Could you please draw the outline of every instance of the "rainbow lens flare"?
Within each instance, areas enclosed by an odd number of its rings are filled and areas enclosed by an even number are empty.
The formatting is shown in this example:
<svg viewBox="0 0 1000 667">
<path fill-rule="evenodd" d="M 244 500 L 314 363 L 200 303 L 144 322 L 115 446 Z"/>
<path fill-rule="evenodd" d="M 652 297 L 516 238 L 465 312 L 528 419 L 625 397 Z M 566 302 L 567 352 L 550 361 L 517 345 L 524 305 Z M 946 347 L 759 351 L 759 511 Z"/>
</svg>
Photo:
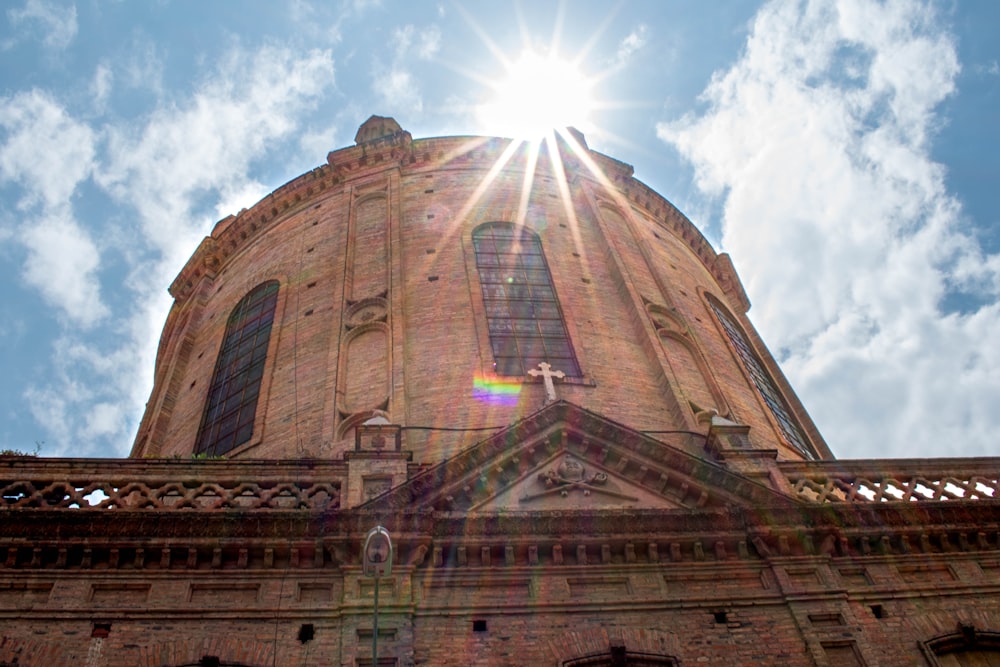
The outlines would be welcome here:
<svg viewBox="0 0 1000 667">
<path fill-rule="evenodd" d="M 521 381 L 506 380 L 495 378 L 487 378 L 476 376 L 474 380 L 473 389 L 473 397 L 477 400 L 495 405 L 506 406 L 517 406 L 521 389 Z"/>
</svg>

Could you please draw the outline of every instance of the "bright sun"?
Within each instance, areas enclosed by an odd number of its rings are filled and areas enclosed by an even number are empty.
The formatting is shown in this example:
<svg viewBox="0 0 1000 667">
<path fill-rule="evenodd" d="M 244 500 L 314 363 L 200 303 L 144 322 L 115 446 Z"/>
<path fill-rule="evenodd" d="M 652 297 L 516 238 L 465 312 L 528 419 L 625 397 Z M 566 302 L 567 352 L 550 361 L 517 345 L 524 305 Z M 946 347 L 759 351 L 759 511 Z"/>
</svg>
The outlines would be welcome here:
<svg viewBox="0 0 1000 667">
<path fill-rule="evenodd" d="M 552 56 L 543 56 L 527 51 L 517 61 L 507 65 L 507 78 L 496 85 L 494 98 L 479 108 L 480 121 L 493 133 L 525 140 L 538 140 L 556 128 L 574 127 L 584 130 L 592 105 L 591 92 L 592 82 L 587 79 L 570 63 Z"/>
</svg>

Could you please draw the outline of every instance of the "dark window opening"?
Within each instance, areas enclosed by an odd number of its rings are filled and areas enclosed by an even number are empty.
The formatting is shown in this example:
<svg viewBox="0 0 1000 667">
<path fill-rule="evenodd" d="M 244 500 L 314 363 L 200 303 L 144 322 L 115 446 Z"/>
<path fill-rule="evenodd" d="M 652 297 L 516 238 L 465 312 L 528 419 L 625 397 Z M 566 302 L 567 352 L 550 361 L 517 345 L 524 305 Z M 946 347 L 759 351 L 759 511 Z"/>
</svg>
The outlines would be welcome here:
<svg viewBox="0 0 1000 667">
<path fill-rule="evenodd" d="M 582 373 L 572 347 L 539 237 L 530 231 L 509 223 L 495 222 L 482 225 L 473 232 L 473 243 L 486 313 L 488 329 L 496 374 L 504 376 L 523 376 L 543 362 L 571 377 L 581 377 Z"/>
<path fill-rule="evenodd" d="M 487 632 L 487 621 L 482 619 L 472 620 L 472 628 L 473 632 Z"/>
<path fill-rule="evenodd" d="M 269 281 L 256 287 L 239 302 L 230 315 L 208 393 L 202 421 L 195 443 L 195 453 L 213 456 L 224 454 L 249 440 L 252 435 L 257 403 L 277 300 L 278 281 Z"/>
<path fill-rule="evenodd" d="M 310 642 L 315 636 L 314 624 L 302 624 L 298 633 L 298 640 L 302 643 Z"/>
</svg>

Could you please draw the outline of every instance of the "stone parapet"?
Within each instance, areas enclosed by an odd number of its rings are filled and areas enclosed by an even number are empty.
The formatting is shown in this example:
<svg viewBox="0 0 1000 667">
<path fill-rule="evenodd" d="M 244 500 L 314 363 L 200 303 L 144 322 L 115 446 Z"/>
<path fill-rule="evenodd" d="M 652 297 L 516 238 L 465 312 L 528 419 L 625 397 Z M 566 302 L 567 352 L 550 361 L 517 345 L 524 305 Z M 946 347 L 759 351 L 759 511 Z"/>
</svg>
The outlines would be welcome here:
<svg viewBox="0 0 1000 667">
<path fill-rule="evenodd" d="M 1000 459 L 996 458 L 849 460 L 840 460 L 805 462 L 793 461 L 780 462 L 778 466 L 800 497 L 819 502 L 836 503 L 953 501 L 960 500 L 1000 501 Z"/>
</svg>

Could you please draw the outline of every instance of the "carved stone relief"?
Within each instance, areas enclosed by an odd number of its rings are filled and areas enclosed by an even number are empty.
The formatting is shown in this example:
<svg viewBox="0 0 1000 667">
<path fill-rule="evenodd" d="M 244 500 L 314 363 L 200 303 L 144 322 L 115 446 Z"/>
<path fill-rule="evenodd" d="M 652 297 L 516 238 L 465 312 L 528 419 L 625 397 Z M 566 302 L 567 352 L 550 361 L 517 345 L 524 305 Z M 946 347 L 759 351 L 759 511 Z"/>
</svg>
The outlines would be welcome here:
<svg viewBox="0 0 1000 667">
<path fill-rule="evenodd" d="M 352 305 L 348 309 L 345 315 L 345 327 L 349 330 L 362 325 L 374 322 L 386 322 L 388 309 L 386 299 L 379 297 L 365 299 Z"/>
<path fill-rule="evenodd" d="M 535 490 L 521 496 L 521 502 L 527 502 L 544 497 L 557 495 L 563 497 L 578 492 L 585 496 L 589 496 L 594 493 L 622 500 L 635 501 L 639 499 L 616 491 L 617 485 L 609 482 L 608 475 L 601 471 L 589 471 L 579 459 L 568 455 L 558 463 L 538 474 L 536 479 Z"/>
</svg>

